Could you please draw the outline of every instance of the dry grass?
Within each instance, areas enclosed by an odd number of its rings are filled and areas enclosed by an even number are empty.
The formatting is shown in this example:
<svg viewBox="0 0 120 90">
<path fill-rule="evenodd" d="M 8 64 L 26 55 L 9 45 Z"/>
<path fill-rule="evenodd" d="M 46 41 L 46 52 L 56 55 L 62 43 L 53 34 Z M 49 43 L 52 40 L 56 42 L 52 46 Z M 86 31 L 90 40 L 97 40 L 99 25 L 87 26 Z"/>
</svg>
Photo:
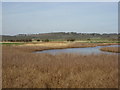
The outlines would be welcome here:
<svg viewBox="0 0 120 90">
<path fill-rule="evenodd" d="M 114 45 L 118 45 L 118 43 L 86 43 L 72 42 L 42 42 L 38 43 L 30 43 L 22 45 L 20 45 L 18 46 L 25 47 L 24 50 L 25 51 L 31 52 L 30 51 L 30 50 L 33 51 L 40 51 L 50 49 L 58 49 L 73 48 L 77 48 L 92 47 L 101 46 Z M 26 47 L 27 50 L 25 50 Z"/>
<path fill-rule="evenodd" d="M 3 71 L 2 75 L 3 79 L 2 84 L 3 82 L 3 88 L 117 88 L 118 84 L 118 56 L 116 55 L 106 55 L 102 54 L 98 55 L 89 55 L 71 54 L 64 54 L 66 53 L 55 55 L 45 54 L 39 53 L 41 54 L 34 53 L 30 53 L 33 51 L 40 50 L 51 49 L 51 47 L 45 47 L 35 46 L 37 47 L 31 46 L 3 46 L 3 50 L 2 53 L 3 57 L 2 62 Z M 63 47 L 59 47 L 57 48 L 61 48 Z M 76 46 L 78 45 L 79 47 L 78 43 Z"/>
<path fill-rule="evenodd" d="M 26 46 L 27 47 L 32 46 L 39 47 L 37 46 L 42 47 L 47 47 L 49 49 L 56 49 L 61 48 L 59 49 L 66 48 L 74 48 L 87 47 L 92 47 L 101 46 L 114 45 L 118 45 L 118 43 L 87 43 L 73 42 L 38 42 L 40 43 L 36 42 L 34 43 L 27 43 L 23 45 L 19 45 L 22 46 Z M 44 50 L 44 48 L 41 49 Z"/>
<path fill-rule="evenodd" d="M 120 47 L 103 47 L 105 48 L 101 48 L 100 50 L 110 52 L 120 53 Z"/>
</svg>

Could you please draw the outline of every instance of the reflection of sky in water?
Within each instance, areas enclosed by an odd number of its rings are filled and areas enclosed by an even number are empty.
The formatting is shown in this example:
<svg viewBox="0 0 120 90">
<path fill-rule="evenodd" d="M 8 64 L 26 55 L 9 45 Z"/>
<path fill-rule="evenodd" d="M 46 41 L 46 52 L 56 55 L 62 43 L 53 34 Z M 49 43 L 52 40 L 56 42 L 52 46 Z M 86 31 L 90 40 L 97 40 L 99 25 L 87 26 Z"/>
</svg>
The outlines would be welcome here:
<svg viewBox="0 0 120 90">
<path fill-rule="evenodd" d="M 80 48 L 75 48 L 61 49 L 48 50 L 40 51 L 36 52 L 39 53 L 49 53 L 55 55 L 55 54 L 64 53 L 75 53 L 88 54 L 93 54 L 91 53 L 96 54 L 102 53 L 105 54 L 118 54 L 118 53 L 106 52 L 99 50 L 100 48 L 105 47 L 120 47 L 120 45 L 111 45 L 109 46 L 100 46 L 94 47 Z M 120 54 L 120 53 L 119 53 L 119 54 Z"/>
</svg>

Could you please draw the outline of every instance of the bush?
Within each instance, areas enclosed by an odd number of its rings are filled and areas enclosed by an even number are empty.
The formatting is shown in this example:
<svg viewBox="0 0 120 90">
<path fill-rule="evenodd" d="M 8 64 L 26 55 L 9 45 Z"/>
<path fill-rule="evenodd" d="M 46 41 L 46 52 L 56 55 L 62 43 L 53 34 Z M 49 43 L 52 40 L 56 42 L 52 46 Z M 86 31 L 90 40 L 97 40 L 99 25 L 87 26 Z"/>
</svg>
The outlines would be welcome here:
<svg viewBox="0 0 120 90">
<path fill-rule="evenodd" d="M 86 39 L 90 41 L 92 39 Z"/>
<path fill-rule="evenodd" d="M 69 39 L 66 41 L 75 41 L 75 39 Z"/>
<path fill-rule="evenodd" d="M 44 42 L 49 42 L 49 39 L 44 39 L 46 40 L 41 40 Z"/>
<path fill-rule="evenodd" d="M 39 42 L 41 40 L 38 39 L 37 41 Z"/>
</svg>

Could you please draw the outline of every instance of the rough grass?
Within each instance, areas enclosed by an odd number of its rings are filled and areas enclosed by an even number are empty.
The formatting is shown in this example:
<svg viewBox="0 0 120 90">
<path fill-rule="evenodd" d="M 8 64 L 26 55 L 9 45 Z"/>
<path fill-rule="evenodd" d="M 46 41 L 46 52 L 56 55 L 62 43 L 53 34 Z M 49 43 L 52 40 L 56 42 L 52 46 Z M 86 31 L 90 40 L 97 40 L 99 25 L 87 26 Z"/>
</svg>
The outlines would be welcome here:
<svg viewBox="0 0 120 90">
<path fill-rule="evenodd" d="M 76 47 L 74 48 L 79 47 L 92 47 L 99 46 L 112 45 L 118 45 L 118 43 L 87 43 L 73 42 L 41 42 L 37 43 L 39 42 L 36 42 L 32 43 L 27 43 L 23 45 L 20 46 L 43 46 L 41 47 L 45 46 L 43 47 L 57 48 L 73 48 Z"/>
<path fill-rule="evenodd" d="M 21 45 L 25 43 L 0 43 L 0 44 L 5 45 Z"/>
<path fill-rule="evenodd" d="M 3 54 L 2 65 L 2 80 L 3 88 L 117 88 L 118 84 L 118 56 L 116 55 L 106 55 L 102 54 L 96 55 L 93 54 L 89 55 L 71 54 L 67 54 L 65 53 L 56 55 L 44 54 L 40 53 L 40 54 L 35 53 L 31 53 L 32 51 L 49 49 L 52 47 L 28 46 L 3 46 L 2 56 Z M 78 44 L 75 46 L 79 46 Z"/>
<path fill-rule="evenodd" d="M 100 50 L 110 52 L 120 53 L 120 47 L 103 47 L 105 48 L 101 48 Z"/>
</svg>

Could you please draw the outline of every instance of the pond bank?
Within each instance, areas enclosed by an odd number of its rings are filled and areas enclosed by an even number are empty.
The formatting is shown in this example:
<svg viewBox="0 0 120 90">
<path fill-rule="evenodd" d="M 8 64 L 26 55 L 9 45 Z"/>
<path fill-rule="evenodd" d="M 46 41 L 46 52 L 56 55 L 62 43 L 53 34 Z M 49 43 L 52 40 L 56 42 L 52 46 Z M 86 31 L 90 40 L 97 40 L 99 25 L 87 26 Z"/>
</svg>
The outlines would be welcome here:
<svg viewBox="0 0 120 90">
<path fill-rule="evenodd" d="M 56 55 L 56 54 L 61 54 L 61 53 L 84 54 L 84 55 L 87 55 L 87 54 L 115 54 L 115 53 L 112 52 L 104 52 L 104 51 L 100 50 L 101 48 L 105 48 L 105 47 L 107 48 L 107 47 L 113 47 L 113 46 L 115 47 L 115 46 L 118 46 L 118 45 L 107 45 L 107 46 L 85 47 L 83 48 L 83 47 L 76 48 L 74 47 L 74 48 L 63 48 L 63 49 L 49 49 L 49 50 L 36 51 L 35 53 L 48 53 L 48 54 Z M 116 54 L 117 54 L 117 53 Z"/>
<path fill-rule="evenodd" d="M 111 52 L 117 53 L 120 53 L 120 47 L 104 47 L 99 49 L 102 51 Z"/>
<path fill-rule="evenodd" d="M 57 49 L 61 49 L 74 48 L 83 48 L 90 47 L 103 46 L 114 45 L 118 45 L 118 43 L 79 43 L 77 42 L 73 43 L 75 42 L 69 43 L 57 43 L 53 42 L 55 43 L 48 42 L 46 43 L 32 44 L 26 44 L 17 46 L 19 47 L 23 47 L 24 48 L 25 47 L 27 49 L 23 50 L 28 52 L 31 51 L 29 52 L 41 51 L 48 50 Z"/>
</svg>

